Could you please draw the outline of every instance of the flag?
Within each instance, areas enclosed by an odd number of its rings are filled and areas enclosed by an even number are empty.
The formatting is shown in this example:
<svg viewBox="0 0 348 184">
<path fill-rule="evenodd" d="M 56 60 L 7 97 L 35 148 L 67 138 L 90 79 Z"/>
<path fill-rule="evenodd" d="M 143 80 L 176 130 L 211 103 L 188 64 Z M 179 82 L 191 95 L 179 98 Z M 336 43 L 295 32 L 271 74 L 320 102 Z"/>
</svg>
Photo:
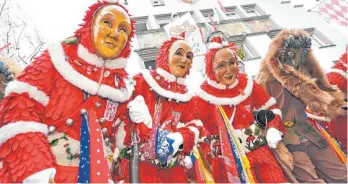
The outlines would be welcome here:
<svg viewBox="0 0 348 184">
<path fill-rule="evenodd" d="M 348 22 L 347 4 L 347 1 L 345 0 L 328 0 L 328 2 L 323 5 L 324 6 L 319 7 L 319 13 L 325 17 L 326 17 L 334 21 L 335 21 L 344 26 L 346 26 L 348 25 L 347 20 Z"/>
</svg>

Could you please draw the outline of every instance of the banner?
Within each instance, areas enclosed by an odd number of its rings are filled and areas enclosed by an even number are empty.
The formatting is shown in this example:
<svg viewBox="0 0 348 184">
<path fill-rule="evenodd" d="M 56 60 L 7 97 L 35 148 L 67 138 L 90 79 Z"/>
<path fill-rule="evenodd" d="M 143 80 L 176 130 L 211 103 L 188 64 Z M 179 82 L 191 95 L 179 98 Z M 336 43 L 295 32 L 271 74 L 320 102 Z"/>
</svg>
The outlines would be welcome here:
<svg viewBox="0 0 348 184">
<path fill-rule="evenodd" d="M 198 56 L 199 57 L 194 57 L 193 62 L 193 66 L 191 67 L 195 70 L 203 71 L 204 60 L 204 56 L 199 56 L 203 54 L 206 52 L 206 48 L 204 43 L 200 29 L 193 18 L 189 12 L 181 17 L 170 23 L 164 26 L 164 28 L 166 32 L 169 36 L 170 37 L 174 36 L 175 37 L 179 35 L 183 32 L 185 32 L 186 40 L 191 43 L 191 45 L 194 56 Z"/>
</svg>

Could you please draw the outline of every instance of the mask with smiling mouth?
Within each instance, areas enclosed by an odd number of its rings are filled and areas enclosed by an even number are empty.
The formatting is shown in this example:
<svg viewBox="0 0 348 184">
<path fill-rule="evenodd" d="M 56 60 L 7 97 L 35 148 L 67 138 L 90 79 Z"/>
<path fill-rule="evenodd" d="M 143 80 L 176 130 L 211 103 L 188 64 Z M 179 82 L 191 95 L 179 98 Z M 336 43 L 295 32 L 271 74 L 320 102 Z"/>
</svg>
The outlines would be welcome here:
<svg viewBox="0 0 348 184">
<path fill-rule="evenodd" d="M 238 64 L 238 58 L 236 53 L 236 49 L 234 43 L 228 43 L 226 38 L 222 32 L 217 31 L 213 33 L 212 32 L 212 36 L 208 37 L 207 43 L 209 49 L 206 55 L 206 74 L 209 80 L 215 81 L 218 83 L 228 86 L 233 84 L 237 79 L 237 75 L 239 71 Z"/>
<path fill-rule="evenodd" d="M 168 65 L 170 73 L 177 77 L 184 77 L 188 72 L 191 67 L 192 64 L 193 54 L 192 50 L 190 46 L 186 41 L 182 40 L 178 40 L 174 42 L 170 48 L 169 52 L 168 61 Z"/>
<path fill-rule="evenodd" d="M 114 59 L 118 57 L 118 56 L 124 48 L 129 39 L 131 31 L 131 22 L 130 18 L 125 10 L 119 6 L 115 5 L 110 5 L 101 8 L 96 14 L 93 21 L 92 34 L 92 41 L 96 51 L 98 55 L 104 59 Z"/>
</svg>

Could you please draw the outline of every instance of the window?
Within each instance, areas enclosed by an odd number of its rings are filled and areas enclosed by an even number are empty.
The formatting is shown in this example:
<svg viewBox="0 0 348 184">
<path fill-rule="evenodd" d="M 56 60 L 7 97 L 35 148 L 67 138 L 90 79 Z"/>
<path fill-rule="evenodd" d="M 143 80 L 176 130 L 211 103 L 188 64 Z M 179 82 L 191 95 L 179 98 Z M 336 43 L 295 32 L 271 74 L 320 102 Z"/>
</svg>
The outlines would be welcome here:
<svg viewBox="0 0 348 184">
<path fill-rule="evenodd" d="M 152 3 L 154 7 L 163 6 L 164 6 L 164 4 L 163 0 L 152 0 Z"/>
<path fill-rule="evenodd" d="M 292 1 L 288 0 L 282 0 L 281 3 L 282 4 L 288 4 Z"/>
<path fill-rule="evenodd" d="M 211 20 L 212 19 L 213 21 L 217 21 L 216 17 L 214 15 L 214 10 L 212 9 L 203 9 L 205 10 L 200 10 L 206 21 L 207 22 L 211 22 Z M 211 19 L 209 18 L 209 14 L 211 17 Z"/>
<path fill-rule="evenodd" d="M 145 16 L 141 17 L 133 17 L 131 18 L 135 21 L 135 25 L 136 31 L 145 31 L 147 30 L 147 26 L 146 21 L 147 23 L 148 16 Z"/>
<path fill-rule="evenodd" d="M 242 7 L 246 13 L 248 17 L 252 17 L 264 15 L 265 14 L 257 5 L 253 4 L 254 5 L 246 5 L 242 6 Z"/>
<path fill-rule="evenodd" d="M 236 19 L 241 18 L 236 14 L 238 13 L 233 12 L 232 13 L 228 13 L 225 15 L 229 18 L 227 19 Z"/>
<path fill-rule="evenodd" d="M 293 6 L 295 7 L 293 8 L 300 8 L 304 6 L 304 4 L 298 4 Z"/>
<path fill-rule="evenodd" d="M 236 7 L 234 6 L 232 7 L 226 7 L 225 10 L 226 10 L 225 14 L 228 18 L 229 19 L 236 19 L 240 18 L 240 17 L 236 11 Z"/>
<path fill-rule="evenodd" d="M 252 46 L 247 40 L 243 40 L 245 41 L 239 44 L 237 42 L 237 47 L 238 49 L 237 54 L 239 58 L 243 61 L 248 60 L 255 59 L 260 57 L 253 47 Z"/>
<path fill-rule="evenodd" d="M 171 22 L 171 15 L 169 12 L 168 14 L 164 14 L 156 15 L 154 16 L 157 22 L 160 26 L 161 27 L 162 27 L 167 24 Z"/>
<path fill-rule="evenodd" d="M 314 29 L 310 30 L 312 31 L 308 31 L 311 33 L 312 45 L 312 47 L 319 48 L 327 47 L 330 46 L 334 46 L 334 44 L 325 36 L 320 32 L 318 30 Z"/>
</svg>

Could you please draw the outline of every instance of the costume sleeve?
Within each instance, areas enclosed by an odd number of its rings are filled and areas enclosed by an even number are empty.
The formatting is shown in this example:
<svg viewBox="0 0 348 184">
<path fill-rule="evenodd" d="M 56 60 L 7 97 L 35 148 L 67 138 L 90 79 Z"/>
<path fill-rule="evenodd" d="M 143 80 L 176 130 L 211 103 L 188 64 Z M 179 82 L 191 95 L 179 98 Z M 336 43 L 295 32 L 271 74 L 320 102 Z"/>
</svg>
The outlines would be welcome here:
<svg viewBox="0 0 348 184">
<path fill-rule="evenodd" d="M 184 142 L 183 146 L 184 144 L 183 152 L 190 152 L 192 151 L 194 146 L 206 137 L 206 133 L 202 122 L 197 115 L 198 107 L 198 99 L 196 98 L 192 98 L 186 105 L 185 109 L 182 116 L 181 121 L 182 121 L 177 127 L 178 132 L 180 132 L 183 137 Z"/>
<path fill-rule="evenodd" d="M 47 139 L 48 127 L 42 120 L 44 115 L 45 108 L 49 101 L 53 83 L 53 76 L 57 73 L 54 68 L 47 50 L 39 58 L 26 68 L 20 76 L 15 80 L 9 83 L 5 92 L 5 97 L 1 103 L 0 108 L 0 162 L 2 166 L 0 169 L 0 183 L 7 182 L 22 182 L 25 178 L 45 169 L 54 168 L 55 164 L 55 159 L 50 149 Z"/>
<path fill-rule="evenodd" d="M 270 110 L 275 114 L 275 118 L 272 121 L 268 122 L 268 123 L 267 127 L 270 128 L 272 127 L 277 129 L 283 132 L 285 131 L 283 124 L 281 122 L 282 115 L 281 111 L 276 105 L 276 100 L 272 97 L 258 84 L 254 83 L 253 85 L 252 96 L 252 101 L 253 105 L 256 110 L 256 111 L 263 110 Z"/>
<path fill-rule="evenodd" d="M 132 129 L 137 131 L 142 142 L 147 140 L 150 129 L 143 123 L 132 123 L 129 117 L 129 112 L 127 108 L 128 103 L 132 101 L 136 96 L 141 95 L 144 97 L 146 103 L 146 94 L 143 93 L 149 89 L 144 89 L 147 88 L 146 83 L 143 78 L 141 74 L 134 76 L 133 79 L 135 82 L 135 89 L 130 99 L 126 102 L 120 105 L 117 117 L 119 117 L 119 122 L 115 123 L 116 127 L 114 133 L 115 131 L 116 146 L 120 149 L 122 149 L 131 145 L 130 133 L 130 129 L 132 125 Z"/>
</svg>

